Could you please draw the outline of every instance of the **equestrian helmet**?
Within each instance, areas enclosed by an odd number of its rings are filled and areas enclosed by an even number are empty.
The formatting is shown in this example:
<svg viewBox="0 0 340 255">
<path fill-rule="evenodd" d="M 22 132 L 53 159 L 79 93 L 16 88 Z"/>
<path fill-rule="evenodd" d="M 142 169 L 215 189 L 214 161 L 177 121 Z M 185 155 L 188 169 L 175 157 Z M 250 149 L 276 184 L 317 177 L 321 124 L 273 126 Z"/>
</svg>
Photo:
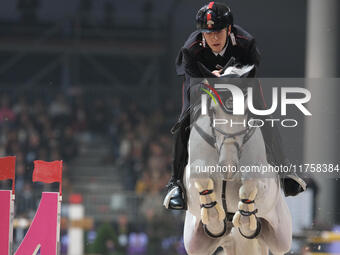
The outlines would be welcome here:
<svg viewBox="0 0 340 255">
<path fill-rule="evenodd" d="M 233 16 L 231 10 L 226 4 L 218 2 L 210 2 L 210 3 L 204 6 L 197 12 L 196 17 L 196 28 L 202 32 L 211 32 L 218 31 L 230 25 L 233 25 Z"/>
</svg>

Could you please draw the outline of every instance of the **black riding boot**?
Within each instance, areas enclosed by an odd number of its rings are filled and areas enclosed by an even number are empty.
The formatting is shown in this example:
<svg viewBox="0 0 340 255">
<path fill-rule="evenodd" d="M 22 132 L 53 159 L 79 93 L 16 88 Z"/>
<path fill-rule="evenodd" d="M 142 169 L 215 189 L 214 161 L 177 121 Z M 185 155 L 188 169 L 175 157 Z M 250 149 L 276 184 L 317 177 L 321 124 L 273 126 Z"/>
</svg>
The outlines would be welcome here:
<svg viewBox="0 0 340 255">
<path fill-rule="evenodd" d="M 164 200 L 163 204 L 167 209 L 182 210 L 187 210 L 186 195 L 185 190 L 182 181 L 184 170 L 187 164 L 188 158 L 188 143 L 190 131 L 188 120 L 188 117 L 181 122 L 179 126 L 174 132 L 174 156 L 172 170 L 173 171 L 172 176 L 167 186 L 168 188 L 168 192 Z"/>
</svg>

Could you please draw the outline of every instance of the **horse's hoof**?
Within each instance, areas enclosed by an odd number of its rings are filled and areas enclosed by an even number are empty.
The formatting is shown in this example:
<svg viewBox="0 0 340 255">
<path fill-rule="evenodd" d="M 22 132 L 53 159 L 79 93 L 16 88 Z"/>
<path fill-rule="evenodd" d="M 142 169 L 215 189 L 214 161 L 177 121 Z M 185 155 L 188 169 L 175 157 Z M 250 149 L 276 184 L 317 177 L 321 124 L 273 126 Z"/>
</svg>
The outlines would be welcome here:
<svg viewBox="0 0 340 255">
<path fill-rule="evenodd" d="M 260 220 L 258 220 L 255 216 L 256 220 L 256 229 L 255 229 L 253 234 L 248 236 L 248 235 L 243 234 L 240 228 L 239 227 L 239 232 L 244 238 L 248 239 L 252 239 L 257 238 L 260 233 L 262 228 L 262 224 L 261 224 Z"/>
<path fill-rule="evenodd" d="M 207 224 L 209 223 L 208 212 L 206 208 L 202 208 L 201 211 L 201 219 L 202 223 L 206 225 Z"/>
<path fill-rule="evenodd" d="M 240 223 L 240 219 L 241 215 L 239 211 L 237 211 L 234 216 L 232 222 L 234 226 L 235 227 L 237 228 L 241 226 Z"/>
<path fill-rule="evenodd" d="M 255 231 L 257 227 L 257 220 L 255 216 L 256 215 L 251 215 L 249 221 L 250 219 L 250 223 L 249 227 L 251 231 Z"/>
<path fill-rule="evenodd" d="M 224 220 L 223 222 L 224 223 L 224 227 L 221 233 L 217 234 L 214 234 L 209 231 L 206 224 L 203 224 L 203 227 L 204 231 L 209 237 L 214 238 L 219 238 L 223 236 L 227 231 L 227 224 Z"/>
<path fill-rule="evenodd" d="M 246 214 L 248 213 L 255 212 L 255 207 L 254 203 L 248 204 L 246 204 L 241 201 L 240 200 L 238 208 L 242 211 L 246 213 Z M 244 217 L 249 217 L 249 228 L 251 231 L 255 231 L 257 227 L 257 222 L 256 218 L 254 214 L 249 215 L 251 216 L 246 216 Z M 240 215 L 242 216 L 241 212 Z"/>
</svg>

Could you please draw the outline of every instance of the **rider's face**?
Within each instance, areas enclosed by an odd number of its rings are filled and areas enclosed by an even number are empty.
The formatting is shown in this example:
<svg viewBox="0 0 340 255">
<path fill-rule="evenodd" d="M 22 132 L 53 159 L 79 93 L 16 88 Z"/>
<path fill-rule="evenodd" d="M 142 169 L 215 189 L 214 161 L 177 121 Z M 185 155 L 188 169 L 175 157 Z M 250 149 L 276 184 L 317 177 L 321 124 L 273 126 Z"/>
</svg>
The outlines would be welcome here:
<svg viewBox="0 0 340 255">
<path fill-rule="evenodd" d="M 215 32 L 210 32 L 208 33 L 204 32 L 203 35 L 207 43 L 213 52 L 214 52 L 218 53 L 222 51 L 226 43 L 227 37 L 227 29 L 223 29 Z"/>
</svg>

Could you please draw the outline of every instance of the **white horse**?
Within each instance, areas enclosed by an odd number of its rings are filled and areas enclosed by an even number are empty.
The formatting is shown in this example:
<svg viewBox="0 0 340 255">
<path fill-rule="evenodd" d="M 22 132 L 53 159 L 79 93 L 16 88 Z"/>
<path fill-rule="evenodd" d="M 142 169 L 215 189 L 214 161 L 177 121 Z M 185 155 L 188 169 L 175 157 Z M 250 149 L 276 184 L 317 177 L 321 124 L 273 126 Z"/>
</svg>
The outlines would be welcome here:
<svg viewBox="0 0 340 255">
<path fill-rule="evenodd" d="M 248 114 L 242 115 L 231 115 L 225 108 L 210 102 L 208 107 L 210 114 L 199 116 L 192 128 L 189 143 L 189 161 L 184 174 L 184 183 L 187 194 L 188 209 L 186 213 L 184 231 L 184 244 L 189 255 L 206 255 L 213 254 L 218 247 L 222 247 L 225 253 L 229 255 L 262 255 L 269 254 L 269 250 L 275 255 L 287 253 L 290 249 L 292 238 L 292 222 L 291 215 L 281 191 L 279 177 L 268 173 L 256 174 L 235 172 L 235 169 L 239 170 L 244 166 L 268 166 L 266 156 L 264 140 L 260 128 L 248 128 L 241 125 L 213 125 L 212 119 L 226 119 L 235 123 L 248 122 Z M 225 74 L 241 74 L 247 69 L 234 67 L 226 69 Z"/>
</svg>

